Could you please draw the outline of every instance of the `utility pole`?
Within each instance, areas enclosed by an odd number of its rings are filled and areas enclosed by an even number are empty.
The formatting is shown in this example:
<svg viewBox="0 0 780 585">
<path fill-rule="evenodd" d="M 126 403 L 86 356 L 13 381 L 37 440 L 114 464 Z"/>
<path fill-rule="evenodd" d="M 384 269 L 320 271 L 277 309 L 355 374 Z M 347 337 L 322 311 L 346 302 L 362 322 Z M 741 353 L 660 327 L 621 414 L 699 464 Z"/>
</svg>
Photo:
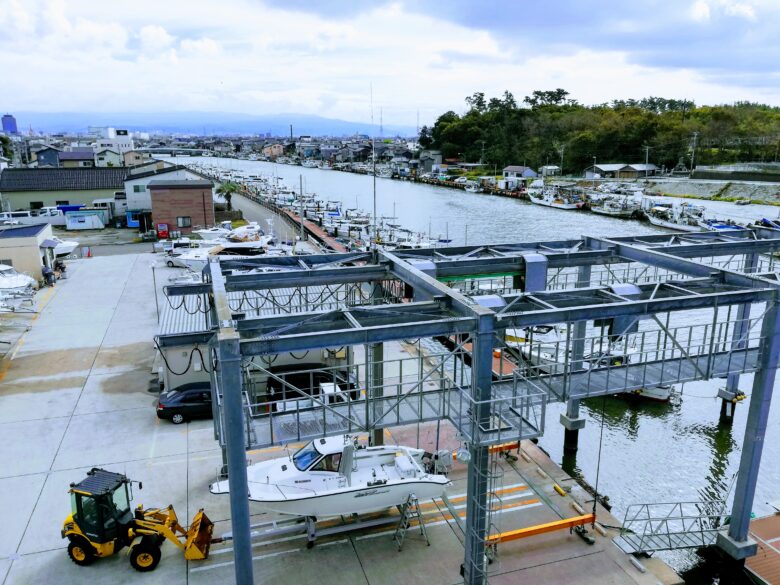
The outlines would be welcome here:
<svg viewBox="0 0 780 585">
<path fill-rule="evenodd" d="M 593 187 L 595 190 L 596 186 L 596 165 L 597 157 L 593 155 Z"/>
<path fill-rule="evenodd" d="M 563 163 L 564 159 L 565 145 L 562 144 L 558 149 L 558 151 L 560 155 L 560 175 L 563 176 Z"/>
<path fill-rule="evenodd" d="M 695 169 L 695 156 L 696 152 L 697 140 L 699 133 L 699 132 L 695 131 L 697 132 L 693 132 L 693 144 L 691 158 L 691 173 L 693 173 Z"/>
<path fill-rule="evenodd" d="M 648 175 L 649 155 L 649 151 L 650 147 L 647 145 L 644 146 L 645 154 L 645 176 L 647 179 Z"/>
</svg>

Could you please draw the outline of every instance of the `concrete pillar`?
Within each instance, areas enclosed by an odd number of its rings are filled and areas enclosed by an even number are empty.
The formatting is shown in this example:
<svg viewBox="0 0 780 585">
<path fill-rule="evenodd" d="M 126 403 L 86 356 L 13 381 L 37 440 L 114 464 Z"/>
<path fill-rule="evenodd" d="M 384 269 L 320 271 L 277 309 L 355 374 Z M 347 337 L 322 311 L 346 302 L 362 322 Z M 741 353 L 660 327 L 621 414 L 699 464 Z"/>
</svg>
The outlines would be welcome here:
<svg viewBox="0 0 780 585">
<path fill-rule="evenodd" d="M 748 413 L 738 475 L 735 490 L 734 501 L 728 533 L 718 533 L 717 545 L 736 559 L 743 559 L 756 554 L 756 544 L 748 539 L 748 530 L 765 436 L 776 372 L 780 358 L 780 313 L 777 294 L 764 316 L 761 333 L 762 339 L 759 361 L 759 370 L 755 373 Z"/>
<path fill-rule="evenodd" d="M 235 565 L 235 581 L 237 585 L 253 585 L 253 568 L 250 527 L 246 456 L 246 440 L 242 394 L 241 359 L 238 333 L 230 329 L 219 331 L 217 344 L 219 388 L 222 390 L 224 415 L 231 519 Z"/>
<path fill-rule="evenodd" d="M 566 413 L 560 415 L 560 421 L 564 428 L 564 453 L 569 454 L 573 454 L 577 452 L 578 448 L 578 436 L 579 432 L 585 425 L 585 419 L 581 417 L 579 411 L 580 399 L 569 399 L 567 402 L 567 408 Z"/>
<path fill-rule="evenodd" d="M 465 541 L 464 583 L 468 585 L 484 585 L 487 581 L 487 572 L 485 552 L 485 541 L 487 534 L 487 497 L 490 453 L 487 446 L 481 446 L 473 443 L 469 445 L 470 457 L 468 472 Z M 487 401 L 491 398 L 492 376 L 493 341 L 494 334 L 492 316 L 480 315 L 478 329 L 473 343 L 472 360 L 475 405 L 472 409 L 472 428 L 477 439 L 480 434 L 479 430 L 480 424 L 489 424 L 490 416 L 490 407 Z"/>
</svg>

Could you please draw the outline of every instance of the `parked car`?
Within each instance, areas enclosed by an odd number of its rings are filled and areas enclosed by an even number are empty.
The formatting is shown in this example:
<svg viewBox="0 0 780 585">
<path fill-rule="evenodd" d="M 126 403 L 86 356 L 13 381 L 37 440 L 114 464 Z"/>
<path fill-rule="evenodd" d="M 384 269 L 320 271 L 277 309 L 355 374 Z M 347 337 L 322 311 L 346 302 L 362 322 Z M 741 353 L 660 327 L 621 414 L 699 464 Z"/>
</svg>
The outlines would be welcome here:
<svg viewBox="0 0 780 585">
<path fill-rule="evenodd" d="M 356 374 L 344 370 L 328 369 L 323 363 L 306 363 L 301 364 L 272 367 L 267 370 L 273 375 L 268 378 L 267 385 L 267 401 L 273 402 L 272 411 L 283 411 L 314 406 L 313 401 L 302 396 L 295 388 L 310 396 L 316 396 L 328 404 L 342 403 L 360 398 L 360 389 Z"/>
<path fill-rule="evenodd" d="M 186 421 L 197 418 L 212 418 L 212 402 L 210 382 L 196 382 L 183 385 L 173 389 L 162 392 L 158 400 L 156 411 L 158 418 L 170 420 L 173 424 L 180 424 Z"/>
</svg>

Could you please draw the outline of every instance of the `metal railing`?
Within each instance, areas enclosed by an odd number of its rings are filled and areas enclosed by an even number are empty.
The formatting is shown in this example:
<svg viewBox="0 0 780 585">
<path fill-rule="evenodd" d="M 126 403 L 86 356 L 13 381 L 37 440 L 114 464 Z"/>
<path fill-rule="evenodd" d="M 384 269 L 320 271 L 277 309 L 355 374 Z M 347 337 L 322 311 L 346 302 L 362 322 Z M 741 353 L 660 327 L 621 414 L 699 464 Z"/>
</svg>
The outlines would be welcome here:
<svg viewBox="0 0 780 585">
<path fill-rule="evenodd" d="M 725 501 L 703 501 L 699 502 L 640 504 L 628 506 L 620 535 L 615 541 L 624 551 L 632 553 L 646 553 L 655 551 L 702 547 L 714 544 L 718 532 L 722 527 L 727 518 Z"/>
</svg>

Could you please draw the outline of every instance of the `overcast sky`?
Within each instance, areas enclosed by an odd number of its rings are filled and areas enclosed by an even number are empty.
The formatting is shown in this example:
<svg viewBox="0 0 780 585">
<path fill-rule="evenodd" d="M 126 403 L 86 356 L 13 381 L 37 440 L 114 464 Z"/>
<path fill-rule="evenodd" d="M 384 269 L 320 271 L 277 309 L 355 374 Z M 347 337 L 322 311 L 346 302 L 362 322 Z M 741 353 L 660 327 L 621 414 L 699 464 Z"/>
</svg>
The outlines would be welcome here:
<svg viewBox="0 0 780 585">
<path fill-rule="evenodd" d="M 418 109 L 421 123 L 429 123 L 446 109 L 464 110 L 464 97 L 480 90 L 491 96 L 510 90 L 519 99 L 536 89 L 566 88 L 579 101 L 587 104 L 652 95 L 688 99 L 711 104 L 747 100 L 780 105 L 780 0 L 579 0 L 525 1 L 419 0 L 406 2 L 311 0 L 143 0 L 103 2 L 92 0 L 0 0 L 0 110 L 104 112 L 194 110 L 267 114 L 297 112 L 366 122 L 370 118 L 369 95 L 372 83 L 376 122 L 382 107 L 384 122 L 414 126 Z"/>
</svg>

